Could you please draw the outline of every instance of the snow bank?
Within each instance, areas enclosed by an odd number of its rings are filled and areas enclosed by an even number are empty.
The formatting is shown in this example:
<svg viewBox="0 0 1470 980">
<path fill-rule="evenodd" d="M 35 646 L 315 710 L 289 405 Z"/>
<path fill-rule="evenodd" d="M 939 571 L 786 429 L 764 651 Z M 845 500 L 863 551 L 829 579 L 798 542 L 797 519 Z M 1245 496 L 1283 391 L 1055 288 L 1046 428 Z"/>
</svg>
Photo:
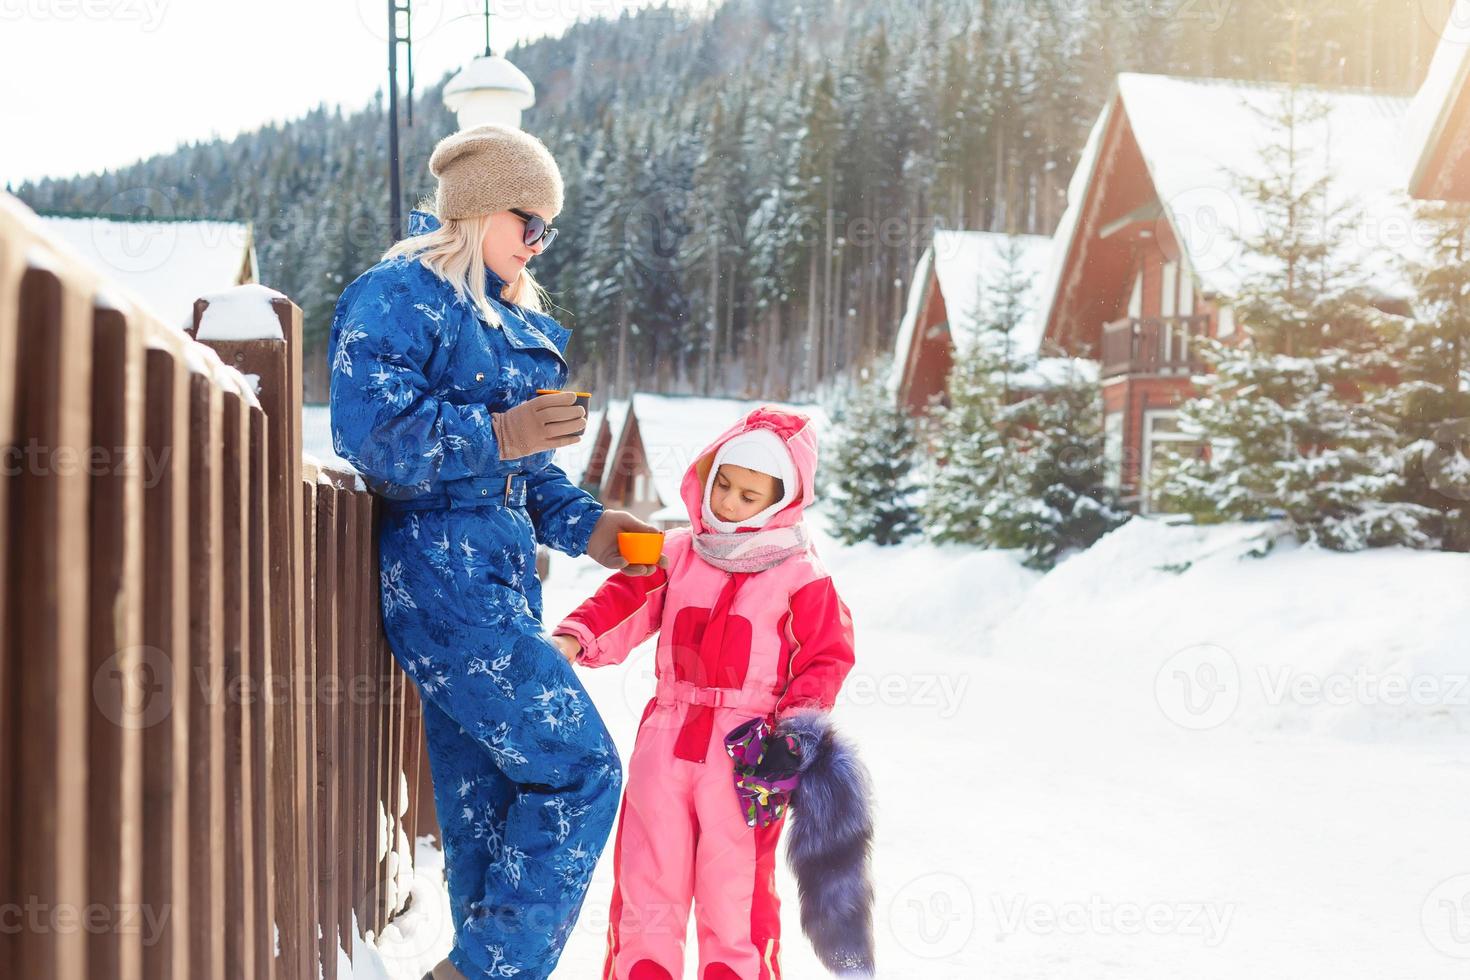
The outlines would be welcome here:
<svg viewBox="0 0 1470 980">
<path fill-rule="evenodd" d="M 1231 524 L 1201 528 L 1136 518 L 1040 579 L 995 632 L 991 652 L 1000 656 L 1025 658 L 1083 675 L 1112 696 L 1129 698 L 1146 718 L 1194 729 L 1309 730 L 1356 739 L 1470 732 L 1470 556 L 1388 549 L 1342 554 L 1285 543 L 1264 559 L 1248 557 L 1271 525 Z"/>
</svg>

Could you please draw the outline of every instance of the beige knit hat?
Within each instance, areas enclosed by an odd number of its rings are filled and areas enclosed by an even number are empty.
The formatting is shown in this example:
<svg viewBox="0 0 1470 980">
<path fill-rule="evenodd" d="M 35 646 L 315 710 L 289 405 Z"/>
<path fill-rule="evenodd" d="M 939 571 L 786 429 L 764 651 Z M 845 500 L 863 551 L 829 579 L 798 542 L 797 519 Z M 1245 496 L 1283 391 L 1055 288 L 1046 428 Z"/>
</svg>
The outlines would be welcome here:
<svg viewBox="0 0 1470 980">
<path fill-rule="evenodd" d="M 465 218 L 516 207 L 544 211 L 549 220 L 561 211 L 563 204 L 563 184 L 560 171 L 550 151 L 541 140 L 521 130 L 488 123 L 451 134 L 437 144 L 429 160 L 429 170 L 438 180 L 436 207 L 438 218 Z"/>
</svg>

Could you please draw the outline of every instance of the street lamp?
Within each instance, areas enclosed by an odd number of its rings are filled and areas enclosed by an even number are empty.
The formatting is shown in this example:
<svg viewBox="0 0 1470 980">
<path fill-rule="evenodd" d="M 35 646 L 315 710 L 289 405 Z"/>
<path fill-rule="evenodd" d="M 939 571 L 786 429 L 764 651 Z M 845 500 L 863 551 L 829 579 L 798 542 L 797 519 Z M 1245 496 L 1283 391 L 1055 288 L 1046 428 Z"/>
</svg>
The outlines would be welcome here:
<svg viewBox="0 0 1470 980">
<path fill-rule="evenodd" d="M 485 42 L 484 53 L 474 59 L 445 85 L 443 92 L 444 103 L 456 116 L 461 130 L 489 123 L 520 128 L 521 113 L 535 103 L 535 89 L 529 78 L 510 61 L 493 53 L 490 42 L 490 6 L 487 0 L 484 6 Z"/>
</svg>

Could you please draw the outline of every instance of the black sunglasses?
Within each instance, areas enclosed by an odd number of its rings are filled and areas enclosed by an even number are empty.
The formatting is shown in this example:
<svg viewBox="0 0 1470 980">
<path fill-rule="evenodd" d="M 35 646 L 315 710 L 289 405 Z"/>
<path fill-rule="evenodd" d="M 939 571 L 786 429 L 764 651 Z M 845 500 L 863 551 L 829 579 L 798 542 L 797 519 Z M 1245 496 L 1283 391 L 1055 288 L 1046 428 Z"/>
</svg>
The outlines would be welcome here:
<svg viewBox="0 0 1470 980">
<path fill-rule="evenodd" d="M 517 208 L 508 208 L 510 212 L 523 220 L 525 224 L 523 236 L 523 241 L 526 246 L 533 246 L 539 242 L 543 242 L 543 250 L 549 247 L 556 238 L 558 230 L 552 227 L 540 216 Z"/>
</svg>

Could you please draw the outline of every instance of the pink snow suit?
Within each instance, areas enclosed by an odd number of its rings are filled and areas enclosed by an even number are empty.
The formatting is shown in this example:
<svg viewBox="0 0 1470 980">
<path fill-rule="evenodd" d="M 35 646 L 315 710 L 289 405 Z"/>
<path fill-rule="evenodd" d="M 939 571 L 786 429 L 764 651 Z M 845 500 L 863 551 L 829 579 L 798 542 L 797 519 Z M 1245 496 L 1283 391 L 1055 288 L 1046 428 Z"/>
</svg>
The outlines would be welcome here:
<svg viewBox="0 0 1470 980">
<path fill-rule="evenodd" d="M 765 570 L 752 573 L 723 571 L 696 553 L 691 538 L 707 530 L 701 516 L 704 487 L 716 451 L 734 436 L 763 427 L 782 438 L 799 474 L 800 490 L 788 505 L 767 520 L 765 530 L 797 525 L 811 500 L 817 453 L 815 432 L 806 417 L 763 407 L 751 413 L 712 444 L 688 470 L 680 487 L 693 527 L 666 535 L 667 571 L 640 578 L 616 574 L 554 630 L 580 641 L 579 662 L 589 666 L 614 665 L 657 630 L 656 693 L 643 712 L 628 772 L 615 846 L 615 878 L 604 980 L 676 980 L 681 977 L 690 903 L 696 901 L 700 980 L 780 980 L 779 903 L 775 890 L 776 847 L 784 818 L 762 829 L 747 826 L 734 786 L 733 763 L 722 742 L 727 733 L 754 717 L 773 719 L 799 707 L 830 709 L 855 657 L 850 614 L 810 546 Z"/>
</svg>

